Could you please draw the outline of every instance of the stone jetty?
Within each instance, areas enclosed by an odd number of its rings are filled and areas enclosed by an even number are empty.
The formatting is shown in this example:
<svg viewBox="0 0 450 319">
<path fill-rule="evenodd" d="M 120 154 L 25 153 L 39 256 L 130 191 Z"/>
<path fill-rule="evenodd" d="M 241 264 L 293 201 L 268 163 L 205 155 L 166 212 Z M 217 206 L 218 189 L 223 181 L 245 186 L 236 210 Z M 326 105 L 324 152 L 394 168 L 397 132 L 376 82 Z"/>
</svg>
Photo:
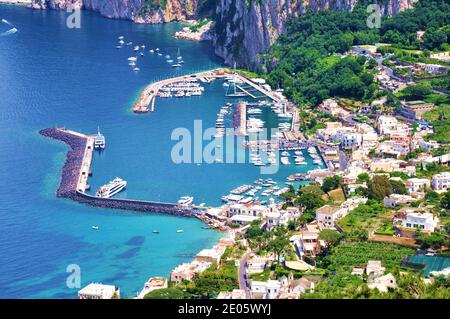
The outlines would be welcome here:
<svg viewBox="0 0 450 319">
<path fill-rule="evenodd" d="M 77 190 L 78 183 L 82 169 L 82 164 L 85 156 L 86 144 L 88 140 L 88 136 L 74 132 L 59 128 L 47 128 L 38 132 L 43 136 L 60 141 L 68 145 L 70 149 L 68 153 L 62 170 L 60 184 L 56 192 L 57 197 L 67 198 L 81 203 L 96 207 L 129 210 L 144 212 L 164 213 L 181 216 L 197 216 L 196 210 L 190 208 L 177 206 L 177 204 L 151 201 L 125 199 L 103 198 L 96 197 L 81 191 Z"/>
</svg>

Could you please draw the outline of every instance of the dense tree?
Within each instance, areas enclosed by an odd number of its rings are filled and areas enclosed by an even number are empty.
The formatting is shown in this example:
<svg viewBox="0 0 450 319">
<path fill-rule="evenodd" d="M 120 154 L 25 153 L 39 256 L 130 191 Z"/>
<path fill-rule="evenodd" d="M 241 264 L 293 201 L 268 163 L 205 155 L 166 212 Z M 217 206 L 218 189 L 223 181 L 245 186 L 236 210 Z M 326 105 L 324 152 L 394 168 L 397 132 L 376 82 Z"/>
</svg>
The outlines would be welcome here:
<svg viewBox="0 0 450 319">
<path fill-rule="evenodd" d="M 331 229 L 323 229 L 319 234 L 319 238 L 320 240 L 324 240 L 328 245 L 333 245 L 337 243 L 342 237 L 342 236 L 338 231 Z"/>
<path fill-rule="evenodd" d="M 316 186 L 306 186 L 299 189 L 299 195 L 295 201 L 295 204 L 300 207 L 305 209 L 305 210 L 310 212 L 317 208 L 322 206 L 325 202 L 322 197 L 324 194 L 320 187 Z"/>
<path fill-rule="evenodd" d="M 405 185 L 403 182 L 396 180 L 390 180 L 390 181 L 392 188 L 392 193 L 399 194 L 407 194 L 407 190 Z"/>
<path fill-rule="evenodd" d="M 445 209 L 450 210 L 450 190 L 447 190 L 446 194 L 445 192 L 441 200 L 441 207 Z"/>
<path fill-rule="evenodd" d="M 374 199 L 380 201 L 382 201 L 384 198 L 392 193 L 392 186 L 390 181 L 388 177 L 383 175 L 375 175 L 367 184 L 368 188 L 369 198 Z"/>
<path fill-rule="evenodd" d="M 342 177 L 338 175 L 333 176 L 324 178 L 323 183 L 321 187 L 322 191 L 326 193 L 332 190 L 339 188 L 342 184 Z"/>
<path fill-rule="evenodd" d="M 419 99 L 423 99 L 427 96 L 432 92 L 432 87 L 430 83 L 428 82 L 422 82 L 412 85 L 410 85 L 403 90 L 402 93 L 404 93 L 409 99 L 414 100 Z"/>
<path fill-rule="evenodd" d="M 185 295 L 182 290 L 181 290 L 177 288 L 164 288 L 162 289 L 157 289 L 152 291 L 148 293 L 144 296 L 144 299 L 184 299 Z"/>
<path fill-rule="evenodd" d="M 283 87 L 286 95 L 299 104 L 316 105 L 325 99 L 332 97 L 341 97 L 368 100 L 372 98 L 374 92 L 373 79 L 371 71 L 377 65 L 372 59 L 349 57 L 341 58 L 337 55 L 348 51 L 352 45 L 373 44 L 380 42 L 390 43 L 395 48 L 420 49 L 421 44 L 416 38 L 416 32 L 420 30 L 425 31 L 424 44 L 428 49 L 442 48 L 447 45 L 449 34 L 450 3 L 444 0 L 419 0 L 415 5 L 413 10 L 407 10 L 393 17 L 383 17 L 381 28 L 369 28 L 366 23 L 367 15 L 366 8 L 369 1 L 358 1 L 353 11 L 349 12 L 342 10 L 330 10 L 315 12 L 308 10 L 305 15 L 290 19 L 287 24 L 287 32 L 283 33 L 265 56 L 265 63 L 264 68 L 269 70 L 267 77 L 268 82 L 274 87 Z M 426 85 L 411 89 L 412 96 L 421 98 L 428 93 Z"/>
</svg>

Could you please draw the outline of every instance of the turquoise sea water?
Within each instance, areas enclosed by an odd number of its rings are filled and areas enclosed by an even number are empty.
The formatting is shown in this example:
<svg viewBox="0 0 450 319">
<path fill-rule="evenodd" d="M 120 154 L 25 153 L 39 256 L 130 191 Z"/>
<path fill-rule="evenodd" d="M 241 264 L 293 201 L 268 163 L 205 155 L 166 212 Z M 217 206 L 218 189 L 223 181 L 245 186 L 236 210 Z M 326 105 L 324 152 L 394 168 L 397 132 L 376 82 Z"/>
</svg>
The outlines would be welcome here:
<svg viewBox="0 0 450 319">
<path fill-rule="evenodd" d="M 93 13 L 83 12 L 81 29 L 66 29 L 66 12 L 39 11 L 0 5 L 0 18 L 10 21 L 19 31 L 11 36 L 0 37 L 0 178 L 3 185 L 0 190 L 0 297 L 73 298 L 78 290 L 66 287 L 67 265 L 76 264 L 81 267 L 81 286 L 96 281 L 120 286 L 123 295 L 132 296 L 138 291 L 149 276 L 168 275 L 171 269 L 181 262 L 189 261 L 201 249 L 212 246 L 223 235 L 217 231 L 201 229 L 202 222 L 195 219 L 92 208 L 54 197 L 67 148 L 58 142 L 45 139 L 37 134 L 39 129 L 57 125 L 85 133 L 95 133 L 98 125 L 107 138 L 107 148 L 103 153 L 95 155 L 91 183 L 93 190 L 118 175 L 128 181 L 128 188 L 120 196 L 138 199 L 150 199 L 173 202 L 186 193 L 195 197 L 195 203 L 220 204 L 220 197 L 231 189 L 260 177 L 258 168 L 250 164 L 174 164 L 169 156 L 174 143 L 170 137 L 173 129 L 179 127 L 192 128 L 194 120 L 202 119 L 204 127 L 213 126 L 220 106 L 227 102 L 220 81 L 207 85 L 203 97 L 157 100 L 155 113 L 135 115 L 129 109 L 141 89 L 150 82 L 166 77 L 215 67 L 221 64 L 209 44 L 174 40 L 173 33 L 182 27 L 178 24 L 154 25 L 135 25 L 128 21 L 108 20 Z M 180 71 L 169 67 L 162 57 L 148 54 L 139 60 L 140 72 L 132 72 L 127 62 L 131 48 L 115 49 L 119 34 L 136 44 L 145 44 L 149 48 L 159 47 L 163 53 L 175 56 L 179 47 L 186 63 Z M 281 181 L 292 172 L 304 172 L 313 166 L 282 167 L 274 179 Z M 181 235 L 174 231 L 179 228 L 185 229 Z M 160 231 L 159 235 L 152 234 L 153 228 Z M 91 225 L 98 225 L 101 229 L 93 230 Z"/>
</svg>

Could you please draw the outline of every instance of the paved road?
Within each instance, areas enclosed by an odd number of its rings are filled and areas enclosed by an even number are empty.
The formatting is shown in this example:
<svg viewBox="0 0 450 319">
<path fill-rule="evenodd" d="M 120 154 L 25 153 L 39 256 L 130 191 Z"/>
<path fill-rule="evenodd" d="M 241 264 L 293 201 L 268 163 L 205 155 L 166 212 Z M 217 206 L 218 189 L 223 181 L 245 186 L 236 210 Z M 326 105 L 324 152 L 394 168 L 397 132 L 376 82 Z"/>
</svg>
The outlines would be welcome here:
<svg viewBox="0 0 450 319">
<path fill-rule="evenodd" d="M 244 290 L 246 298 L 249 299 L 251 298 L 249 287 L 246 277 L 246 266 L 248 257 L 251 253 L 252 252 L 247 252 L 249 253 L 244 254 L 241 259 L 239 265 L 238 273 L 239 285 L 239 289 Z"/>
</svg>

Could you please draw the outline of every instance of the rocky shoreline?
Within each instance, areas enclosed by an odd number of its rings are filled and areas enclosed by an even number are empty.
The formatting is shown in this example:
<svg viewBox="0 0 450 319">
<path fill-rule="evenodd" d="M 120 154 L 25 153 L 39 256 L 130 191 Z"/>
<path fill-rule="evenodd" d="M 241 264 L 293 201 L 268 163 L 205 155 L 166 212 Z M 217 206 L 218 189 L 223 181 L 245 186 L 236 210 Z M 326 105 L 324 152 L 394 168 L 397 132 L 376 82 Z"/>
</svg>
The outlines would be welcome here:
<svg viewBox="0 0 450 319">
<path fill-rule="evenodd" d="M 62 170 L 60 184 L 56 192 L 57 197 L 66 198 L 85 204 L 96 207 L 137 211 L 144 212 L 163 213 L 180 216 L 198 216 L 198 211 L 188 208 L 183 208 L 171 203 L 167 203 L 147 201 L 122 199 L 104 198 L 99 198 L 88 194 L 82 193 L 77 191 L 77 184 L 82 162 L 84 155 L 87 139 L 56 128 L 47 128 L 39 131 L 39 134 L 46 137 L 60 141 L 68 145 L 70 149 L 68 153 Z"/>
</svg>

